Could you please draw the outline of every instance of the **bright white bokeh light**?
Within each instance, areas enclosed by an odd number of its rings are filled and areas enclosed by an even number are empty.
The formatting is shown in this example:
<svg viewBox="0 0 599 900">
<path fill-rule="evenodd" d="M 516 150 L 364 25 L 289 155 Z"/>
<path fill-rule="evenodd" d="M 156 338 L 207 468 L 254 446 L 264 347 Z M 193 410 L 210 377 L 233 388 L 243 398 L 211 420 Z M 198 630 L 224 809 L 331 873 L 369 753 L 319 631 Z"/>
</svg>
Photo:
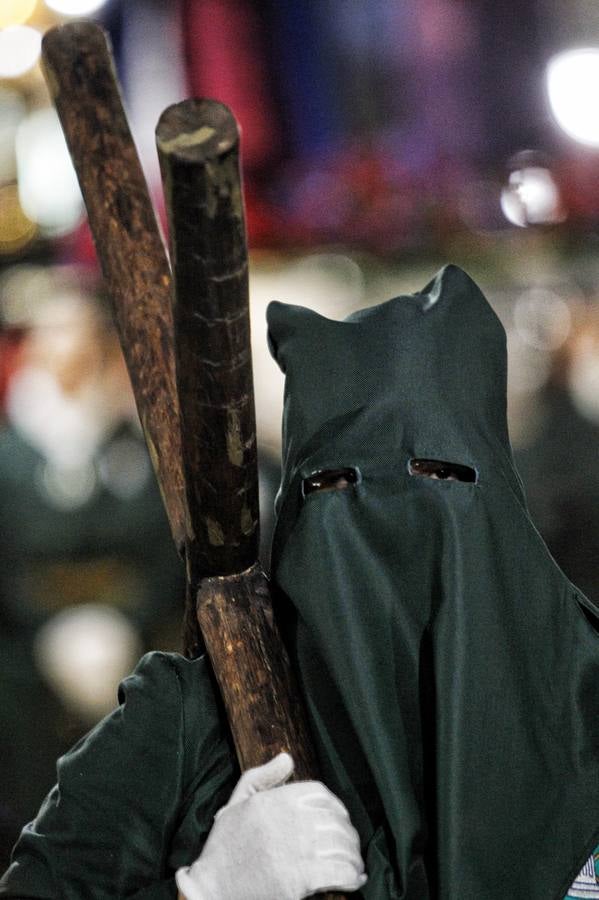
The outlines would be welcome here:
<svg viewBox="0 0 599 900">
<path fill-rule="evenodd" d="M 0 31 L 0 78 L 13 78 L 21 76 L 31 69 L 38 61 L 41 49 L 41 33 L 35 29 L 24 25 L 17 25 L 5 28 Z"/>
<path fill-rule="evenodd" d="M 571 313 L 567 301 L 553 290 L 543 287 L 532 287 L 521 294 L 516 301 L 513 310 L 513 317 L 516 331 L 519 337 L 525 344 L 538 350 L 555 351 L 565 342 L 569 335 L 571 327 Z"/>
<path fill-rule="evenodd" d="M 502 190 L 500 203 L 503 213 L 510 222 L 521 227 L 533 224 L 548 224 L 562 221 L 565 217 L 560 201 L 559 189 L 550 171 L 544 167 L 532 166 L 513 171 L 510 175 L 508 185 Z"/>
<path fill-rule="evenodd" d="M 548 94 L 552 112 L 561 128 L 571 137 L 585 145 L 599 147 L 599 106 L 597 102 L 597 85 L 599 81 L 599 48 L 585 48 L 565 51 L 552 58 L 548 64 L 546 73 Z"/>
<path fill-rule="evenodd" d="M 67 707 L 92 722 L 109 712 L 115 706 L 117 685 L 130 671 L 141 651 L 141 643 L 138 633 L 128 618 L 116 608 L 100 604 L 85 604 L 78 607 L 68 607 L 51 617 L 37 632 L 34 647 L 35 657 L 42 674 Z"/>
<path fill-rule="evenodd" d="M 47 236 L 60 236 L 74 229 L 83 215 L 83 202 L 75 173 L 57 115 L 52 108 L 35 111 L 23 121 L 17 131 L 16 148 L 19 194 L 21 205 L 27 216 L 38 225 Z"/>
<path fill-rule="evenodd" d="M 95 12 L 105 5 L 106 0 L 45 0 L 47 6 L 54 11 L 64 15 L 76 17 L 89 15 Z"/>
</svg>

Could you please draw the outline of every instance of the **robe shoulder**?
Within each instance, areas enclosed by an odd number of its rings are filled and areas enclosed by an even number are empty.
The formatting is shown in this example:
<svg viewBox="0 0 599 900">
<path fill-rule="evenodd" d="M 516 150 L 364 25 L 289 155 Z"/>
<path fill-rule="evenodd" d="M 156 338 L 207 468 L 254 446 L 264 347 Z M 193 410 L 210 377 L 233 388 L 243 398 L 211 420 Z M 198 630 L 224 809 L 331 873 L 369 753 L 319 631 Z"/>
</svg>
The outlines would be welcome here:
<svg viewBox="0 0 599 900">
<path fill-rule="evenodd" d="M 57 784 L 46 798 L 35 820 L 25 826 L 13 852 L 11 865 L 0 882 L 0 897 L 72 900 L 115 898 L 146 900 L 177 897 L 174 870 L 196 858 L 210 830 L 215 812 L 225 803 L 239 774 L 206 658 L 190 661 L 177 654 L 154 652 L 143 656 L 133 673 L 119 685 L 119 707 L 96 726 L 57 762 Z"/>
</svg>

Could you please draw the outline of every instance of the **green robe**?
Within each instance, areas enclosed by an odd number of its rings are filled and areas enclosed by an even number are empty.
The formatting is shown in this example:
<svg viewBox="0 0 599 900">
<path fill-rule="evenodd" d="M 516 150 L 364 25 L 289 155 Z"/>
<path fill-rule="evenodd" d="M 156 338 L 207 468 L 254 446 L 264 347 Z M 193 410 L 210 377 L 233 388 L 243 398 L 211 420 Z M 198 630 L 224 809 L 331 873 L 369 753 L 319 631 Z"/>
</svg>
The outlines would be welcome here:
<svg viewBox="0 0 599 900">
<path fill-rule="evenodd" d="M 363 839 L 368 841 L 368 900 L 561 900 L 599 841 L 599 611 L 561 572 L 531 521 L 512 457 L 506 422 L 506 335 L 500 321 L 474 282 L 456 266 L 447 266 L 418 294 L 396 298 L 336 322 L 301 307 L 272 303 L 268 312 L 271 350 L 285 373 L 284 465 L 272 559 L 279 615 L 305 695 L 326 782 L 345 803 Z M 409 473 L 412 458 L 457 463 L 474 470 L 476 481 L 441 481 Z M 354 468 L 357 481 L 347 489 L 303 494 L 302 482 L 315 471 Z"/>
<path fill-rule="evenodd" d="M 505 419 L 505 332 L 477 287 L 461 270 L 449 266 L 419 294 L 395 299 L 336 323 L 298 307 L 272 304 L 269 313 L 271 347 L 287 376 L 284 433 L 285 464 L 273 552 L 276 610 L 304 692 L 325 782 L 343 799 L 359 832 L 369 878 L 359 896 L 371 900 L 561 900 L 599 840 L 599 612 L 561 573 L 531 522 L 511 455 Z M 229 793 L 237 775 L 224 722 L 206 662 L 157 653 L 145 659 L 125 688 L 125 704 L 59 763 L 59 783 L 34 825 L 24 831 L 0 896 L 42 898 L 174 897 L 173 871 L 199 853 L 215 812 Z M 473 468 L 476 482 L 434 481 L 408 472 L 410 458 L 441 459 Z M 302 481 L 316 470 L 354 467 L 358 481 L 344 490 L 303 494 Z"/>
<path fill-rule="evenodd" d="M 104 900 L 128 897 L 138 900 L 159 900 L 177 897 L 174 873 L 179 866 L 189 864 L 200 852 L 216 812 L 226 801 L 239 774 L 205 658 L 190 661 L 176 654 L 153 652 L 143 657 L 133 674 L 122 683 L 119 693 L 120 706 L 57 762 L 58 785 L 48 795 L 35 821 L 24 828 L 13 854 L 13 862 L 0 883 L 0 897 L 64 900 Z"/>
</svg>

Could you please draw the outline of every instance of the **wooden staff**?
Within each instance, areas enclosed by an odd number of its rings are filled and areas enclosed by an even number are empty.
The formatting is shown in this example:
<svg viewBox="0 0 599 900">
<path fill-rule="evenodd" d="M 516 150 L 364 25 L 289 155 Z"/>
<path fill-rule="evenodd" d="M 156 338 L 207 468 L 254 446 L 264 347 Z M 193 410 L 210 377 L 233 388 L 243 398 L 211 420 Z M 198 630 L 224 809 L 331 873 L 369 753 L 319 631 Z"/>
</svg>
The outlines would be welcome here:
<svg viewBox="0 0 599 900">
<path fill-rule="evenodd" d="M 167 199 L 176 285 L 174 311 L 176 341 L 173 353 L 169 266 L 123 108 L 107 38 L 100 27 L 87 23 L 74 23 L 48 31 L 43 42 L 44 68 L 79 179 L 103 272 L 114 303 L 116 319 L 137 402 L 177 546 L 184 549 L 188 578 L 187 653 L 192 656 L 201 644 L 190 623 L 192 601 L 197 598 L 197 617 L 223 697 L 242 770 L 264 762 L 282 749 L 293 753 L 297 778 L 317 777 L 303 712 L 284 647 L 274 621 L 267 581 L 257 561 L 258 513 L 254 408 L 247 287 L 247 254 L 238 157 L 238 133 L 234 119 L 224 105 L 208 101 L 187 101 L 165 111 L 156 132 Z"/>
<path fill-rule="evenodd" d="M 108 37 L 98 25 L 78 21 L 48 30 L 42 41 L 42 66 L 47 84 L 58 113 L 81 188 L 98 257 L 108 291 L 143 430 L 177 549 L 182 555 L 189 524 L 181 456 L 178 395 L 176 390 L 171 303 L 171 274 L 164 244 L 123 106 Z M 184 619 L 184 643 L 191 656 L 197 655 L 201 647 L 193 597 L 188 597 Z"/>
<path fill-rule="evenodd" d="M 248 295 L 248 259 L 239 163 L 239 137 L 236 121 L 226 106 L 212 100 L 187 100 L 166 109 L 158 123 L 156 137 L 166 197 L 173 271 L 176 379 L 180 405 L 181 446 L 191 527 L 186 546 L 187 577 L 197 597 L 198 620 L 224 700 L 242 769 L 261 764 L 283 749 L 292 750 L 300 778 L 315 768 L 305 750 L 307 735 L 292 682 L 287 656 L 274 624 L 267 582 L 257 560 L 259 522 L 256 438 Z"/>
</svg>

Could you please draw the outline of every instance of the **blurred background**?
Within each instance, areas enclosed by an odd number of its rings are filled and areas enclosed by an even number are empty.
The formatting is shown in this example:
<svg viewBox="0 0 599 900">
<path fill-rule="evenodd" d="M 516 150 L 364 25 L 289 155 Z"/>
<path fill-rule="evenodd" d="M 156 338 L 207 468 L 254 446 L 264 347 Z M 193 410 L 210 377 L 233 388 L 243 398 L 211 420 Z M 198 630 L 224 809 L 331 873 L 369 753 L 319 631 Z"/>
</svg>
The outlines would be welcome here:
<svg viewBox="0 0 599 900">
<path fill-rule="evenodd" d="M 282 379 L 265 346 L 264 308 L 273 299 L 308 305 L 333 318 L 423 286 L 446 261 L 461 265 L 480 283 L 506 327 L 509 349 L 509 413 L 512 439 L 534 518 L 552 552 L 571 579 L 599 604 L 599 0 L 307 0 L 0 0 L 0 870 L 15 838 L 55 779 L 55 758 L 116 703 L 116 685 L 145 649 L 178 649 L 183 581 L 142 439 L 74 174 L 39 66 L 40 37 L 50 26 L 82 17 L 98 20 L 110 33 L 134 135 L 158 210 L 164 215 L 153 131 L 164 107 L 190 95 L 216 97 L 230 105 L 242 125 L 245 187 L 251 254 L 251 293 L 265 544 L 278 472 Z"/>
</svg>

